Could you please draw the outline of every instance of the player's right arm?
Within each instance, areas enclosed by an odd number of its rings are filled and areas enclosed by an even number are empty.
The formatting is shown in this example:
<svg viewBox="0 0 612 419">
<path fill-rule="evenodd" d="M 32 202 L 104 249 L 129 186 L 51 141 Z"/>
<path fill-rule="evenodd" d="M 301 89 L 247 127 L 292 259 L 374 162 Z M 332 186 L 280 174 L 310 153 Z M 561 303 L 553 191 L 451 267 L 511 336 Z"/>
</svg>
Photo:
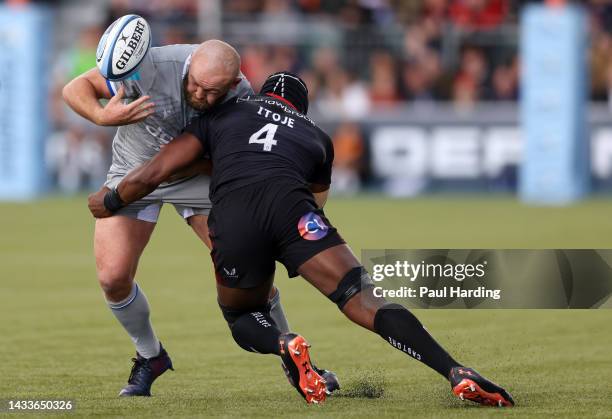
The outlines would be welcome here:
<svg viewBox="0 0 612 419">
<path fill-rule="evenodd" d="M 198 138 L 191 133 L 185 132 L 165 146 L 152 159 L 127 174 L 115 189 L 111 190 L 104 188 L 97 192 L 90 195 L 88 199 L 88 206 L 93 216 L 97 218 L 109 217 L 120 208 L 144 197 L 150 194 L 162 183 L 166 181 L 175 173 L 184 169 L 199 159 L 203 157 L 204 147 Z"/>
<path fill-rule="evenodd" d="M 116 126 L 132 124 L 143 120 L 154 113 L 154 104 L 149 102 L 150 96 L 144 96 L 128 104 L 123 102 L 124 94 L 123 85 L 114 97 L 111 93 L 104 78 L 100 73 L 97 68 L 93 68 L 69 82 L 62 90 L 63 99 L 76 113 L 96 124 L 102 126 Z M 101 106 L 99 99 L 110 99 L 105 106 Z"/>
</svg>

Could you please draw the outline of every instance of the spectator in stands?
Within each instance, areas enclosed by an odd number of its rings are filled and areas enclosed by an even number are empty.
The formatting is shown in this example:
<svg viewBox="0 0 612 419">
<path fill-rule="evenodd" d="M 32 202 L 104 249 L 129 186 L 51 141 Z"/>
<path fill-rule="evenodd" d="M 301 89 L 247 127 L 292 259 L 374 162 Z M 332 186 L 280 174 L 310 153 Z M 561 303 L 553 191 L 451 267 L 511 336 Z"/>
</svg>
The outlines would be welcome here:
<svg viewBox="0 0 612 419">
<path fill-rule="evenodd" d="M 370 56 L 370 100 L 373 106 L 381 106 L 386 107 L 396 105 L 400 100 L 400 95 L 397 77 L 398 73 L 393 56 L 388 51 L 377 51 Z"/>
<path fill-rule="evenodd" d="M 612 34 L 612 2 L 609 0 L 591 0 L 587 6 L 588 7 L 592 17 L 591 24 L 595 27 L 608 33 L 608 34 Z"/>
<path fill-rule="evenodd" d="M 428 46 L 437 50 L 439 52 L 441 48 L 443 28 L 446 24 L 447 18 L 447 0 L 425 0 L 420 19 L 421 25 L 426 34 Z"/>
<path fill-rule="evenodd" d="M 495 68 L 492 78 L 492 94 L 491 99 L 501 101 L 513 101 L 518 99 L 518 71 L 517 60 L 516 60 L 510 65 L 501 65 Z"/>
<path fill-rule="evenodd" d="M 488 71 L 488 62 L 483 50 L 477 47 L 468 45 L 463 48 L 461 56 L 460 68 L 455 78 L 453 88 L 454 92 L 453 97 L 461 103 L 466 103 L 479 100 L 483 97 Z"/>
<path fill-rule="evenodd" d="M 320 89 L 318 96 L 315 102 L 318 109 L 322 114 L 352 120 L 360 118 L 366 115 L 370 108 L 370 102 L 369 93 L 365 85 L 351 77 L 344 69 L 339 68 L 334 71 L 327 74 L 324 78 L 324 84 Z"/>
<path fill-rule="evenodd" d="M 337 128 L 332 137 L 335 155 L 334 160 L 334 168 L 332 176 L 333 189 L 335 193 L 344 194 L 353 194 L 358 192 L 361 187 L 360 173 L 363 167 L 364 149 L 363 137 L 359 125 L 355 123 L 347 122 L 343 122 Z"/>
<path fill-rule="evenodd" d="M 612 49 L 612 37 L 609 33 L 595 27 L 592 27 L 592 39 L 590 51 L 591 91 L 591 96 L 594 100 L 603 101 L 607 100 L 609 87 L 608 76 L 608 70 L 612 63 L 610 52 Z"/>
<path fill-rule="evenodd" d="M 305 73 L 309 88 L 316 107 L 321 112 L 327 115 L 334 115 L 344 118 L 352 119 L 362 117 L 368 112 L 370 105 L 369 93 L 363 82 L 352 76 L 340 65 L 335 49 L 328 47 L 320 47 L 313 53 L 312 70 Z"/>
<path fill-rule="evenodd" d="M 259 17 L 259 32 L 263 40 L 273 45 L 284 44 L 295 44 L 300 39 L 299 24 L 299 16 L 296 10 L 292 6 L 291 1 L 287 0 L 265 0 L 262 13 Z"/>
<path fill-rule="evenodd" d="M 508 0 L 452 0 L 449 9 L 449 15 L 456 26 L 464 30 L 471 31 L 492 29 L 501 24 L 508 14 L 509 3 Z"/>
<path fill-rule="evenodd" d="M 419 59 L 409 60 L 404 64 L 402 76 L 404 94 L 404 98 L 410 101 L 419 102 L 432 102 L 440 97 L 442 70 L 438 52 L 431 50 L 426 50 Z"/>
<path fill-rule="evenodd" d="M 251 83 L 255 91 L 261 86 L 269 74 L 277 70 L 271 68 L 269 64 L 266 47 L 257 45 L 248 45 L 240 51 L 242 65 L 241 69 L 243 73 Z"/>
<path fill-rule="evenodd" d="M 457 111 L 462 112 L 472 110 L 479 98 L 478 87 L 474 80 L 466 75 L 460 75 L 454 79 L 452 97 L 453 105 Z"/>
</svg>

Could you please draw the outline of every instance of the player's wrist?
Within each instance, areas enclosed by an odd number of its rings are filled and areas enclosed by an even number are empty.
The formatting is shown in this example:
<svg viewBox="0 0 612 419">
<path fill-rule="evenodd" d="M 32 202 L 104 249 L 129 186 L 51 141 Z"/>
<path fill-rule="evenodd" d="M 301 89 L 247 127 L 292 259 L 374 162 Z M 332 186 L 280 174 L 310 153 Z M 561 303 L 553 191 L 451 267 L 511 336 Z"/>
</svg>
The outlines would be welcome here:
<svg viewBox="0 0 612 419">
<path fill-rule="evenodd" d="M 108 124 L 105 122 L 104 115 L 104 109 L 102 106 L 98 105 L 94 110 L 92 114 L 92 119 L 95 124 L 99 126 L 105 126 Z"/>
<path fill-rule="evenodd" d="M 103 202 L 106 209 L 111 212 L 114 213 L 126 205 L 119 195 L 118 188 L 114 187 L 105 194 Z"/>
</svg>

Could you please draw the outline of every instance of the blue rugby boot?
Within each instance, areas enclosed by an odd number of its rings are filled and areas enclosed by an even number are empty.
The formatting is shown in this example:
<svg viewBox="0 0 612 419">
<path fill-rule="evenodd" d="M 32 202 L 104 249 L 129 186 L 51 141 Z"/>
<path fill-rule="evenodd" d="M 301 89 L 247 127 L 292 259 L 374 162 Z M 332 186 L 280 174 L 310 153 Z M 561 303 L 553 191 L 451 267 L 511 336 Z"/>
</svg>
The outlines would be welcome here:
<svg viewBox="0 0 612 419">
<path fill-rule="evenodd" d="M 128 384 L 120 391 L 119 396 L 123 397 L 142 396 L 151 396 L 151 387 L 156 378 L 163 374 L 167 369 L 174 370 L 172 362 L 166 351 L 160 343 L 160 353 L 155 357 L 147 359 L 137 353 L 136 358 L 131 358 L 134 363 L 128 380 Z"/>
</svg>

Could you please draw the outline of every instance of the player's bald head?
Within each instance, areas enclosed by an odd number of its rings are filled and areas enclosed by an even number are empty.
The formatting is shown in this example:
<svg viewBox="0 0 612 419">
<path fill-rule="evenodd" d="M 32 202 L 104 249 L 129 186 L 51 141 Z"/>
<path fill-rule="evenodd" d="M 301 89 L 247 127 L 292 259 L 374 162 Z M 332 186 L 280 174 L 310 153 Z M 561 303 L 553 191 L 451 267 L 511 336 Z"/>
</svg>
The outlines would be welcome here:
<svg viewBox="0 0 612 419">
<path fill-rule="evenodd" d="M 241 81 L 240 74 L 240 68 L 241 62 L 239 54 L 231 45 L 219 40 L 208 40 L 199 45 L 192 55 L 191 62 L 187 76 L 184 81 L 184 87 L 186 99 L 190 106 L 200 111 L 204 111 L 218 103 L 226 96 L 230 89 L 237 85 Z"/>
<path fill-rule="evenodd" d="M 239 76 L 241 61 L 239 54 L 231 45 L 219 40 L 208 40 L 199 45 L 192 55 L 191 66 L 191 70 L 196 78 L 222 78 L 230 83 Z"/>
</svg>

